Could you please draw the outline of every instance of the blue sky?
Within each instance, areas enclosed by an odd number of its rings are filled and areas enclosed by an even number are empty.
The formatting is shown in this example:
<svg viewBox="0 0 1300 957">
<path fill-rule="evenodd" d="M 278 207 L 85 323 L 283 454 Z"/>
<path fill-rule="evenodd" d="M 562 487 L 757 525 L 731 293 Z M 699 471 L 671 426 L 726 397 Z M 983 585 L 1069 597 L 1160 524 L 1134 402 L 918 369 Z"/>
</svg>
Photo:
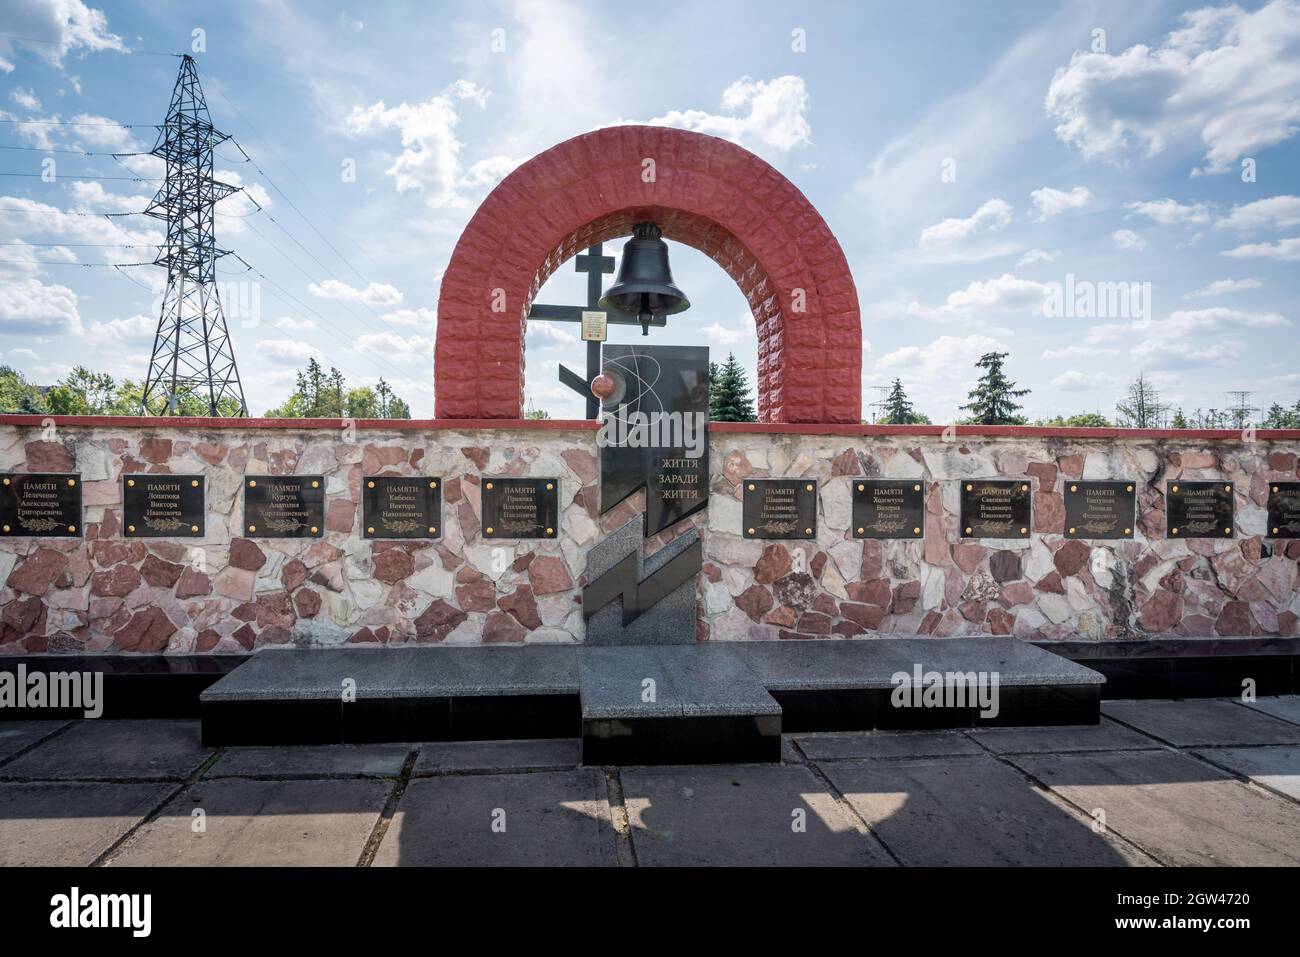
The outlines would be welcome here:
<svg viewBox="0 0 1300 957">
<path fill-rule="evenodd" d="M 455 241 L 479 201 L 517 163 L 570 136 L 615 122 L 659 122 L 728 137 L 759 154 L 791 179 L 821 211 L 850 259 L 863 312 L 864 399 L 896 376 L 936 423 L 956 417 L 983 351 L 1006 349 L 1031 417 L 1099 410 L 1109 415 L 1131 376 L 1145 371 L 1174 405 L 1223 408 L 1226 390 L 1254 390 L 1257 406 L 1300 399 L 1295 326 L 1300 248 L 1300 2 L 1230 5 L 1035 2 L 867 4 L 689 3 L 198 3 L 7 0 L 0 13 L 0 44 L 0 146 L 0 172 L 36 174 L 53 158 L 56 178 L 0 175 L 0 358 L 41 384 L 56 381 L 78 362 L 136 380 L 144 376 L 156 321 L 162 268 L 69 265 L 151 260 L 156 221 L 97 214 L 143 210 L 161 166 L 155 158 L 44 153 L 39 150 L 147 151 L 166 109 L 178 61 L 162 54 L 191 50 L 199 28 L 205 50 L 195 53 L 214 121 L 248 151 L 257 169 L 229 143 L 218 150 L 218 176 L 246 187 L 265 213 L 237 194 L 219 206 L 218 237 L 274 283 L 230 288 L 228 319 L 251 411 L 259 414 L 289 394 L 295 371 L 313 354 L 360 384 L 386 377 L 420 417 L 433 415 L 433 348 L 439 280 Z M 694 305 L 651 342 L 707 345 L 754 368 L 755 334 L 743 297 L 722 270 L 693 249 L 673 245 L 674 274 Z M 556 417 L 581 416 L 581 400 L 555 381 L 559 361 L 581 370 L 585 355 L 570 326 L 536 323 L 527 336 L 527 396 Z M 1050 313 L 1044 295 L 1071 276 L 1074 284 L 1149 283 L 1125 316 L 1109 305 Z M 569 264 L 546 285 L 541 302 L 580 303 L 586 287 Z M 251 279 L 230 257 L 220 267 L 227 283 Z"/>
</svg>

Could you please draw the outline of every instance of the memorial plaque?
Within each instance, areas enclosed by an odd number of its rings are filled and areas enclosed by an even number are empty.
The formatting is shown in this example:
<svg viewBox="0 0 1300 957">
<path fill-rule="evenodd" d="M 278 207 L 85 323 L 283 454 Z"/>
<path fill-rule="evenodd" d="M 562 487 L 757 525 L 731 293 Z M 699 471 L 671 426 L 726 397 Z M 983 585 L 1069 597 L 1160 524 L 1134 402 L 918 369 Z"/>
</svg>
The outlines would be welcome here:
<svg viewBox="0 0 1300 957">
<path fill-rule="evenodd" d="M 323 476 L 278 476 L 257 475 L 244 477 L 244 532 L 248 537 L 279 538 L 319 537 L 323 534 L 325 511 L 325 482 Z"/>
<path fill-rule="evenodd" d="M 1167 483 L 1166 506 L 1168 534 L 1172 538 L 1217 538 L 1234 537 L 1234 505 L 1233 486 L 1231 482 L 1175 481 Z"/>
<path fill-rule="evenodd" d="M 362 497 L 364 537 L 370 539 L 425 539 L 441 537 L 441 505 L 442 483 L 440 479 L 426 476 L 368 476 L 363 479 Z"/>
<path fill-rule="evenodd" d="M 11 473 L 0 476 L 0 532 L 6 537 L 53 537 L 82 538 L 82 488 L 79 473 Z"/>
<path fill-rule="evenodd" d="M 123 476 L 123 516 L 125 537 L 153 537 L 184 538 L 203 537 L 205 526 L 204 476 L 200 475 L 152 474 L 128 474 Z"/>
<path fill-rule="evenodd" d="M 1064 488 L 1065 514 L 1065 538 L 1070 539 L 1132 539 L 1136 501 L 1136 484 L 1128 481 L 1067 481 Z"/>
<path fill-rule="evenodd" d="M 1269 486 L 1268 511 L 1268 519 L 1269 537 L 1280 539 L 1300 538 L 1300 482 L 1271 482 Z"/>
<path fill-rule="evenodd" d="M 817 482 L 804 479 L 747 479 L 743 488 L 743 537 L 753 539 L 812 539 L 816 537 L 817 521 Z"/>
<path fill-rule="evenodd" d="M 1028 481 L 981 480 L 962 480 L 960 501 L 962 538 L 1029 538 L 1031 524 L 1031 493 Z"/>
<path fill-rule="evenodd" d="M 483 477 L 482 482 L 482 524 L 484 537 L 488 539 L 552 539 L 556 537 L 558 524 L 559 479 L 553 478 L 536 479 L 516 478 L 495 478 Z"/>
<path fill-rule="evenodd" d="M 924 535 L 924 483 L 917 480 L 878 481 L 870 480 L 853 480 L 852 529 L 854 539 L 918 539 Z"/>
</svg>

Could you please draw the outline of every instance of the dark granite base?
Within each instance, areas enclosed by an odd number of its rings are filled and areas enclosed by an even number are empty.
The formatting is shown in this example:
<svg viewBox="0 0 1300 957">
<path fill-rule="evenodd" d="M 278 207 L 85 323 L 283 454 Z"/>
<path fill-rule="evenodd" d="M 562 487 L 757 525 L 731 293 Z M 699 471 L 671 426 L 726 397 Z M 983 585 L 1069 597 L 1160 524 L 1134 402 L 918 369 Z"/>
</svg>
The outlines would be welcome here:
<svg viewBox="0 0 1300 957">
<path fill-rule="evenodd" d="M 782 709 L 783 733 L 799 733 L 870 730 L 875 727 L 877 694 L 873 691 L 856 689 L 828 689 L 824 690 L 777 690 L 770 692 Z"/>
<path fill-rule="evenodd" d="M 739 716 L 694 716 L 622 719 L 601 718 L 584 720 L 582 724 L 582 757 L 584 765 L 652 765 L 730 763 L 776 763 L 780 761 L 782 724 L 780 715 Z"/>
<path fill-rule="evenodd" d="M 1093 642 L 1076 641 L 1036 642 L 1035 646 L 1092 668 L 1106 677 L 1103 699 L 1229 697 L 1241 695 L 1245 679 L 1253 679 L 1257 696 L 1300 694 L 1300 638 L 1276 637 L 1163 639 Z"/>
<path fill-rule="evenodd" d="M 342 741 L 342 702 L 321 700 L 203 701 L 201 711 L 202 744 L 207 748 L 237 745 L 332 744 Z"/>
</svg>

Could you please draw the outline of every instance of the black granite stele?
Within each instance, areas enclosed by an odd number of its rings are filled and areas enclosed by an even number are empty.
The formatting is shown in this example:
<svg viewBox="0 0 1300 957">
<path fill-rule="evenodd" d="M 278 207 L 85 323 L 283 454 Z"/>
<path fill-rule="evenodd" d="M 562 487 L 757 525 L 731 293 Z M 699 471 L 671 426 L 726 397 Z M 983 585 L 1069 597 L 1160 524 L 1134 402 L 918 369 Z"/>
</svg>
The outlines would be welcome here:
<svg viewBox="0 0 1300 957">
<path fill-rule="evenodd" d="M 152 474 L 141 473 L 123 475 L 123 533 L 128 538 L 199 538 L 204 535 L 206 514 L 204 476 L 197 474 Z"/>
<path fill-rule="evenodd" d="M 0 537 L 44 537 L 81 538 L 83 533 L 82 486 L 79 473 L 7 473 L 0 476 Z"/>
<path fill-rule="evenodd" d="M 1031 526 L 1031 493 L 1028 481 L 981 480 L 961 480 L 960 515 L 961 536 L 967 538 L 1029 538 Z"/>
<path fill-rule="evenodd" d="M 481 493 L 483 537 L 489 539 L 553 539 L 557 536 L 559 516 L 559 478 L 542 478 L 486 477 L 482 479 Z"/>
<path fill-rule="evenodd" d="M 1065 519 L 1064 535 L 1068 539 L 1105 540 L 1132 539 L 1135 520 L 1136 486 L 1134 482 L 1121 480 L 1117 481 L 1067 481 L 1064 487 Z"/>
<path fill-rule="evenodd" d="M 1269 487 L 1268 506 L 1268 537 L 1276 539 L 1289 539 L 1300 538 L 1300 482 L 1271 482 Z"/>
<path fill-rule="evenodd" d="M 442 534 L 441 505 L 442 483 L 440 478 L 425 476 L 364 476 L 362 482 L 362 519 L 363 537 L 369 539 L 429 539 L 440 538 Z"/>
<path fill-rule="evenodd" d="M 1170 538 L 1231 538 L 1235 535 L 1233 483 L 1218 481 L 1189 481 L 1177 480 L 1166 483 L 1166 526 Z"/>
<path fill-rule="evenodd" d="M 251 538 L 298 538 L 319 537 L 323 535 L 325 520 L 325 481 L 322 475 L 292 476 L 247 475 L 244 479 L 244 534 Z"/>
<path fill-rule="evenodd" d="M 743 486 L 742 515 L 742 537 L 750 539 L 815 539 L 817 530 L 818 482 L 804 479 L 751 479 L 745 479 Z"/>
<path fill-rule="evenodd" d="M 920 539 L 924 533 L 924 482 L 917 480 L 869 480 L 853 479 L 852 484 L 852 536 L 861 539 Z"/>
</svg>

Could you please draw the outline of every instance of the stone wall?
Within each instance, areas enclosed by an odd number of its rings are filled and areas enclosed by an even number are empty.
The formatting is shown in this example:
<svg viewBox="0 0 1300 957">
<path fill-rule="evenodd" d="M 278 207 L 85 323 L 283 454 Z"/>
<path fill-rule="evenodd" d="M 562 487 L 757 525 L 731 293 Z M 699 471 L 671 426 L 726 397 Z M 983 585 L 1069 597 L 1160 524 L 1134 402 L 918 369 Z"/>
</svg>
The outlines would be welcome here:
<svg viewBox="0 0 1300 957">
<path fill-rule="evenodd" d="M 84 539 L 0 539 L 0 652 L 234 652 L 283 645 L 582 641 L 581 589 L 589 545 L 639 514 L 637 498 L 599 516 L 596 433 L 589 424 L 387 423 L 233 423 L 68 419 L 43 428 L 33 418 L 0 416 L 0 471 L 80 472 L 85 506 Z M 711 433 L 712 492 L 709 509 L 694 519 L 704 539 L 705 570 L 699 578 L 700 640 L 772 639 L 832 636 L 1002 634 L 1041 639 L 1296 634 L 1300 603 L 1296 587 L 1300 541 L 1276 542 L 1264 536 L 1268 481 L 1296 480 L 1300 433 L 1262 433 L 1246 442 L 1235 433 L 1138 433 L 1118 439 L 1078 430 L 963 430 L 946 442 L 935 428 L 715 426 Z M 202 541 L 123 538 L 120 476 L 127 472 L 201 472 L 207 476 L 208 524 Z M 368 474 L 423 474 L 443 479 L 443 538 L 434 541 L 370 542 L 360 536 L 359 483 Z M 306 541 L 241 538 L 243 474 L 325 474 L 328 512 L 323 537 Z M 483 542 L 478 529 L 481 474 L 560 477 L 562 532 L 555 541 Z M 817 541 L 767 542 L 741 539 L 741 481 L 750 477 L 805 477 L 822 482 Z M 920 479 L 928 482 L 925 538 L 914 541 L 858 541 L 850 538 L 851 476 Z M 1063 539 L 1062 481 L 1069 479 L 1133 479 L 1139 487 L 1137 524 L 1133 541 L 1088 543 Z M 962 541 L 958 535 L 958 479 L 1028 479 L 1033 485 L 1035 531 L 1029 540 Z M 1236 482 L 1237 535 L 1231 540 L 1168 540 L 1163 516 L 1163 483 L 1177 478 Z"/>
</svg>

